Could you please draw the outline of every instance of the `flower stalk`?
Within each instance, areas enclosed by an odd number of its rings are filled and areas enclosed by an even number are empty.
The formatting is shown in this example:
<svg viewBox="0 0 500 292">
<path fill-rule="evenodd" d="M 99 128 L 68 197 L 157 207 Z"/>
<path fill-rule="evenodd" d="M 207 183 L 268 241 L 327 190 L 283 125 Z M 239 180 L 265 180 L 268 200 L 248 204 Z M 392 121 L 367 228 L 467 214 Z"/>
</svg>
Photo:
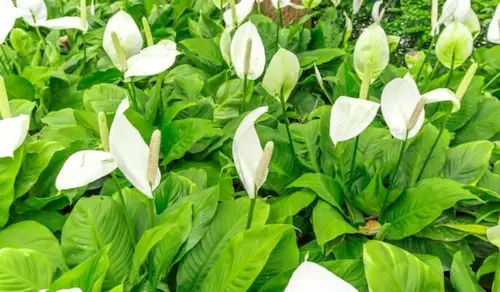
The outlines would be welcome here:
<svg viewBox="0 0 500 292">
<path fill-rule="evenodd" d="M 148 47 L 149 46 L 153 46 L 154 44 L 154 42 L 150 26 L 148 21 L 146 17 L 143 16 L 142 18 L 142 22 L 144 30 L 144 32 Z"/>
</svg>

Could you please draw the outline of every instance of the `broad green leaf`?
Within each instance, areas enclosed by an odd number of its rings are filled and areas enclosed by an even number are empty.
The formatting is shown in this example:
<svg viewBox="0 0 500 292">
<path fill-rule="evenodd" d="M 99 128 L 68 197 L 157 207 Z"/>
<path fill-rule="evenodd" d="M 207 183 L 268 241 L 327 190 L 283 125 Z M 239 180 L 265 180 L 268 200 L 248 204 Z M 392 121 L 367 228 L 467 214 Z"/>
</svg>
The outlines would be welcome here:
<svg viewBox="0 0 500 292">
<path fill-rule="evenodd" d="M 139 279 L 141 266 L 145 263 L 149 254 L 152 253 L 153 260 L 157 277 L 163 275 L 172 262 L 181 244 L 186 240 L 191 228 L 192 203 L 188 202 L 181 207 L 163 217 L 159 225 L 153 227 L 145 231 L 142 235 L 135 247 L 129 279 L 132 284 L 136 284 Z"/>
<path fill-rule="evenodd" d="M 347 259 L 345 260 L 336 260 L 323 262 L 319 263 L 324 267 L 332 272 L 339 277 L 353 285 L 360 292 L 368 292 L 368 285 L 366 280 L 363 261 L 360 259 Z"/>
<path fill-rule="evenodd" d="M 266 225 L 262 226 L 257 226 L 248 230 L 236 234 L 220 255 L 218 259 L 202 283 L 201 287 L 201 291 L 246 291 L 263 268 L 267 261 L 272 251 L 284 234 L 286 232 L 292 230 L 292 226 L 288 225 Z"/>
<path fill-rule="evenodd" d="M 302 191 L 298 191 L 291 194 L 277 197 L 269 201 L 270 206 L 269 223 L 283 223 L 288 217 L 293 216 L 312 203 L 317 196 L 312 192 L 307 190 Z"/>
<path fill-rule="evenodd" d="M 15 196 L 15 191 L 14 189 L 16 177 L 20 169 L 24 152 L 23 147 L 19 147 L 15 152 L 13 157 L 0 158 L 0 222 L 0 226 L 4 226 L 7 222 L 9 218 L 9 211 L 10 207 L 14 200 Z"/>
<path fill-rule="evenodd" d="M 122 206 L 110 197 L 98 196 L 94 196 L 87 198 L 81 198 L 72 211 L 63 228 L 61 239 L 63 253 L 69 266 L 73 266 L 78 265 L 103 248 L 107 245 L 111 244 L 109 255 L 110 266 L 104 284 L 105 288 L 113 287 L 119 283 L 129 274 L 130 270 L 133 253 L 133 237 L 132 230 L 128 229 L 127 221 Z"/>
<path fill-rule="evenodd" d="M 83 100 L 85 108 L 89 110 L 93 110 L 94 112 L 98 112 L 102 111 L 106 113 L 111 113 L 115 111 L 122 100 L 127 97 L 127 91 L 122 88 L 112 84 L 98 84 L 84 91 Z"/>
<path fill-rule="evenodd" d="M 319 200 L 317 204 L 313 209 L 312 220 L 314 232 L 319 245 L 322 246 L 327 242 L 336 238 L 344 234 L 353 234 L 358 233 L 357 229 L 352 226 L 347 222 L 345 220 L 340 212 L 327 203 L 321 200 Z M 333 225 L 336 228 L 332 228 Z"/>
<path fill-rule="evenodd" d="M 16 178 L 15 185 L 15 197 L 18 198 L 27 193 L 32 186 L 36 183 L 40 175 L 46 168 L 55 153 L 64 149 L 63 145 L 58 143 L 44 140 L 38 140 L 25 145 L 25 152 L 22 165 Z"/>
<path fill-rule="evenodd" d="M 189 195 L 197 191 L 197 186 L 189 179 L 185 177 L 174 172 L 170 172 L 167 176 L 161 183 L 154 193 L 154 201 L 156 209 L 156 212 L 161 213 L 170 205 L 174 203 L 180 199 Z"/>
<path fill-rule="evenodd" d="M 139 238 L 147 228 L 148 230 L 153 224 L 153 220 L 154 208 L 152 200 L 147 197 L 142 193 L 136 189 L 127 188 L 123 188 L 122 191 L 124 198 L 126 209 L 126 215 L 129 219 L 134 227 L 135 233 L 135 238 Z M 120 202 L 119 192 L 115 192 L 113 197 L 116 201 Z M 114 185 L 115 189 L 117 187 Z"/>
<path fill-rule="evenodd" d="M 1 231 L 0 232 L 0 248 L 17 248 L 30 249 L 38 252 L 43 255 L 56 267 L 62 270 L 68 270 L 64 260 L 62 251 L 59 243 L 55 236 L 44 226 L 34 221 L 23 221 L 10 225 Z"/>
<path fill-rule="evenodd" d="M 305 124 L 301 124 L 297 123 L 292 124 L 290 128 L 294 145 L 295 150 L 297 157 L 301 164 L 308 168 L 309 171 L 316 172 L 321 172 L 320 165 L 320 138 L 319 133 L 320 121 L 316 119 L 309 122 Z"/>
<path fill-rule="evenodd" d="M 303 52 L 298 54 L 299 61 L 301 66 L 303 70 L 307 69 L 312 68 L 314 64 L 319 65 L 326 63 L 345 54 L 344 50 L 337 48 L 324 48 Z"/>
<path fill-rule="evenodd" d="M 363 258 L 367 282 L 370 291 L 398 292 L 415 291 L 444 291 L 444 284 L 442 274 L 436 273 L 435 269 L 422 261 L 420 259 L 408 252 L 395 246 L 379 241 L 370 241 L 364 245 Z"/>
<path fill-rule="evenodd" d="M 455 143 L 457 144 L 481 140 L 490 139 L 500 132 L 500 122 L 495 117 L 500 114 L 500 102 L 496 99 L 488 99 L 479 105 L 477 110 L 467 124 L 456 132 Z"/>
<path fill-rule="evenodd" d="M 475 185 L 488 168 L 489 164 L 489 160 L 494 146 L 490 141 L 478 141 L 476 142 L 471 142 L 459 145 L 449 150 L 446 155 L 446 161 L 443 170 L 444 177 L 452 179 L 462 183 Z"/>
<path fill-rule="evenodd" d="M 338 209 L 342 214 L 343 212 L 342 206 L 343 202 L 343 195 L 341 186 L 332 178 L 326 175 L 319 173 L 306 173 L 297 179 L 288 186 L 288 188 L 307 188 L 313 191 L 322 199 Z"/>
<path fill-rule="evenodd" d="M 453 286 L 457 292 L 480 292 L 484 291 L 479 285 L 476 280 L 473 272 L 470 266 L 471 265 L 471 261 L 467 259 L 461 250 L 455 254 L 450 272 L 451 276 L 450 276 Z"/>
<path fill-rule="evenodd" d="M 477 271 L 476 276 L 476 281 L 479 281 L 481 278 L 483 276 L 490 273 L 494 273 L 496 270 L 497 263 L 498 259 L 498 253 L 494 253 L 487 257 L 483 262 Z"/>
<path fill-rule="evenodd" d="M 181 260 L 177 274 L 177 291 L 200 291 L 201 284 L 213 267 L 220 255 L 231 240 L 237 233 L 245 229 L 250 204 L 250 200 L 246 197 L 233 201 L 228 201 L 221 203 L 217 210 L 213 220 L 201 241 Z M 265 202 L 258 200 L 256 205 L 252 223 L 253 228 L 263 225 L 266 221 L 269 213 L 269 207 Z"/>
<path fill-rule="evenodd" d="M 388 194 L 388 190 L 384 187 L 382 178 L 380 174 L 376 173 L 371 179 L 367 186 L 358 194 L 353 197 L 353 203 L 362 211 L 366 214 L 374 215 L 378 215 L 386 197 Z"/>
<path fill-rule="evenodd" d="M 56 269 L 43 255 L 34 250 L 26 249 L 2 248 L 0 251 L 0 291 L 37 291 L 48 288 L 52 280 L 53 275 Z"/>
<path fill-rule="evenodd" d="M 51 289 L 56 290 L 63 289 L 67 289 L 75 287 L 79 287 L 83 291 L 100 292 L 109 266 L 109 261 L 108 254 L 110 246 L 106 246 L 98 252 L 90 257 L 80 264 L 62 275 L 51 284 Z"/>
<path fill-rule="evenodd" d="M 215 71 L 217 69 L 221 69 L 224 64 L 224 60 L 221 54 L 218 46 L 211 39 L 199 38 L 192 38 L 190 39 L 186 39 L 180 42 L 179 44 L 186 56 L 192 60 L 195 64 L 200 65 L 206 68 L 206 69 Z"/>
<path fill-rule="evenodd" d="M 460 183 L 448 179 L 438 178 L 429 178 L 421 181 L 414 187 L 407 190 L 401 196 L 387 211 L 382 218 L 382 222 L 392 224 L 387 228 L 386 239 L 400 239 L 417 233 L 441 215 L 442 211 L 453 206 L 460 200 L 475 199 L 476 197 L 462 187 Z M 429 194 L 432 194 L 432 204 L 429 203 Z"/>
</svg>

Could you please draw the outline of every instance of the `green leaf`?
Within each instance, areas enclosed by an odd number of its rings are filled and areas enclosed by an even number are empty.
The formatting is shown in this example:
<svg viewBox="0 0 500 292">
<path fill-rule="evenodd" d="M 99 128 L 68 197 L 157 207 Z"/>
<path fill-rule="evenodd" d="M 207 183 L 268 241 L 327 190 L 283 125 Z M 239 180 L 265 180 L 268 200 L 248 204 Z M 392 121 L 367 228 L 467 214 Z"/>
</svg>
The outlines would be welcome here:
<svg viewBox="0 0 500 292">
<path fill-rule="evenodd" d="M 320 140 L 319 131 L 320 121 L 317 119 L 309 122 L 305 124 L 296 123 L 292 124 L 290 128 L 294 145 L 295 151 L 299 160 L 301 164 L 308 168 L 309 171 L 316 172 L 321 172 L 320 165 Z"/>
<path fill-rule="evenodd" d="M 265 225 L 256 227 L 239 233 L 234 236 L 231 241 L 221 254 L 203 282 L 202 281 L 201 291 L 246 291 L 263 268 L 267 261 L 272 251 L 282 237 L 285 232 L 292 230 L 292 226 L 288 225 Z"/>
<path fill-rule="evenodd" d="M 43 140 L 40 140 L 25 144 L 25 152 L 22 165 L 15 182 L 15 197 L 18 198 L 27 193 L 32 186 L 36 183 L 40 176 L 47 166 L 55 153 L 64 149 L 64 146 L 59 143 Z"/>
<path fill-rule="evenodd" d="M 110 266 L 104 284 L 104 288 L 109 288 L 114 286 L 121 282 L 129 273 L 133 254 L 133 236 L 128 229 L 126 218 L 122 210 L 122 206 L 110 197 L 98 196 L 94 196 L 87 198 L 81 198 L 72 211 L 63 228 L 61 239 L 63 253 L 68 265 L 73 266 L 78 265 L 103 248 L 107 245 L 112 244 L 109 253 Z"/>
<path fill-rule="evenodd" d="M 500 113 L 500 102 L 496 99 L 488 99 L 479 105 L 478 109 L 467 124 L 456 132 L 455 143 L 456 145 L 463 143 L 480 140 L 486 140 L 491 138 L 500 132 L 500 121 L 496 118 Z"/>
<path fill-rule="evenodd" d="M 110 246 L 108 245 L 95 254 L 90 257 L 83 262 L 61 276 L 51 284 L 51 290 L 69 289 L 74 287 L 78 287 L 85 291 L 100 292 L 109 266 L 109 261 L 108 254 Z"/>
<path fill-rule="evenodd" d="M 0 248 L 17 248 L 30 249 L 38 252 L 43 255 L 56 267 L 62 270 L 67 270 L 67 267 L 63 257 L 62 251 L 58 241 L 54 235 L 44 226 L 34 221 L 23 221 L 10 225 L 1 231 L 0 232 Z"/>
<path fill-rule="evenodd" d="M 415 291 L 444 291 L 444 284 L 442 274 L 436 273 L 435 269 L 408 252 L 395 246 L 379 241 L 370 241 L 364 245 L 363 256 L 366 277 L 370 291 L 398 292 Z"/>
<path fill-rule="evenodd" d="M 319 200 L 317 204 L 313 210 L 312 219 L 313 227 L 317 242 L 321 247 L 327 242 L 336 238 L 344 234 L 354 234 L 359 232 L 355 228 L 345 221 L 342 215 L 339 211 L 323 201 Z M 336 228 L 332 228 L 333 225 Z"/>
<path fill-rule="evenodd" d="M 489 164 L 489 160 L 494 146 L 490 141 L 478 141 L 476 142 L 471 142 L 459 145 L 449 150 L 446 155 L 446 161 L 443 170 L 444 177 L 456 180 L 462 183 L 475 185 L 483 175 L 488 168 Z"/>
<path fill-rule="evenodd" d="M 392 224 L 387 228 L 386 238 L 395 240 L 409 236 L 418 232 L 441 215 L 442 211 L 453 206 L 460 200 L 475 199 L 476 197 L 462 187 L 460 183 L 451 180 L 440 178 L 431 178 L 420 181 L 414 188 L 408 189 L 387 211 L 382 218 L 382 222 Z M 429 203 L 429 194 L 432 194 L 432 203 Z"/>
<path fill-rule="evenodd" d="M 23 156 L 23 147 L 19 147 L 15 152 L 13 158 L 8 157 L 4 158 L 0 158 L 0 223 L 0 227 L 5 225 L 9 218 L 9 211 L 10 207 L 13 202 L 15 197 L 15 193 L 14 188 L 16 176 L 20 169 Z"/>
<path fill-rule="evenodd" d="M 366 214 L 374 215 L 378 215 L 383 204 L 386 196 L 388 196 L 388 190 L 384 187 L 382 178 L 380 174 L 376 173 L 371 179 L 367 186 L 358 194 L 353 197 L 353 203 L 362 211 Z"/>
<path fill-rule="evenodd" d="M 307 69 L 312 68 L 314 64 L 319 65 L 326 63 L 338 57 L 345 55 L 345 51 L 341 49 L 337 48 L 325 48 L 321 49 L 318 49 L 297 54 L 302 69 Z"/>
<path fill-rule="evenodd" d="M 320 198 L 327 202 L 331 205 L 335 207 L 343 214 L 343 211 L 341 207 L 343 203 L 343 198 L 342 189 L 340 185 L 332 178 L 326 175 L 319 173 L 306 173 L 297 179 L 288 186 L 288 188 L 306 188 L 310 189 L 316 193 Z"/>
<path fill-rule="evenodd" d="M 288 217 L 293 216 L 312 203 L 317 196 L 312 192 L 307 190 L 302 191 L 298 191 L 288 195 L 284 195 L 279 197 L 274 198 L 269 201 L 270 206 L 269 223 L 283 223 Z"/>
<path fill-rule="evenodd" d="M 167 176 L 161 183 L 154 193 L 154 200 L 156 209 L 158 213 L 162 213 L 168 206 L 174 203 L 181 198 L 185 197 L 197 191 L 197 186 L 189 179 L 185 177 L 174 172 L 170 172 Z"/>
<path fill-rule="evenodd" d="M 182 40 L 179 44 L 186 56 L 191 59 L 194 63 L 202 66 L 209 70 L 215 71 L 222 68 L 224 64 L 224 60 L 221 53 L 219 48 L 214 41 L 210 39 L 200 38 L 192 38 L 188 39 Z"/>
<path fill-rule="evenodd" d="M 48 288 L 51 282 L 54 273 L 56 269 L 44 256 L 36 251 L 28 249 L 1 248 L 0 251 L 0 291 L 37 291 Z"/>
<path fill-rule="evenodd" d="M 453 286 L 457 292 L 480 292 L 484 291 L 479 285 L 476 280 L 473 272 L 470 267 L 471 261 L 465 257 L 462 251 L 460 251 L 455 254 L 450 272 L 451 276 L 450 276 Z"/>
<path fill-rule="evenodd" d="M 144 264 L 151 251 L 155 265 L 155 272 L 159 277 L 164 274 L 166 269 L 170 266 L 181 244 L 186 240 L 191 228 L 192 203 L 188 202 L 181 207 L 170 213 L 166 216 L 162 218 L 160 225 L 154 227 L 149 229 L 144 232 L 136 245 L 132 261 L 132 265 L 129 278 L 132 284 L 136 284 L 139 279 L 141 266 Z"/>
<path fill-rule="evenodd" d="M 127 97 L 127 91 L 122 88 L 112 84 L 105 84 L 93 85 L 90 89 L 85 90 L 83 97 L 84 107 L 89 110 L 93 110 L 95 113 L 102 111 L 106 113 L 111 113 L 115 111 L 122 100 Z"/>
<path fill-rule="evenodd" d="M 368 286 L 365 275 L 363 261 L 360 259 L 347 259 L 343 260 L 338 260 L 323 262 L 320 263 L 321 265 L 342 279 L 350 283 L 361 292 L 365 292 L 368 291 Z"/>
<path fill-rule="evenodd" d="M 250 204 L 250 200 L 246 197 L 233 201 L 226 201 L 219 205 L 213 220 L 201 241 L 189 252 L 185 256 L 180 263 L 177 275 L 177 291 L 200 291 L 201 284 L 213 267 L 220 255 L 231 240 L 237 233 L 245 229 Z M 253 228 L 263 225 L 266 221 L 269 213 L 269 207 L 264 201 L 257 200 L 252 223 Z"/>
</svg>

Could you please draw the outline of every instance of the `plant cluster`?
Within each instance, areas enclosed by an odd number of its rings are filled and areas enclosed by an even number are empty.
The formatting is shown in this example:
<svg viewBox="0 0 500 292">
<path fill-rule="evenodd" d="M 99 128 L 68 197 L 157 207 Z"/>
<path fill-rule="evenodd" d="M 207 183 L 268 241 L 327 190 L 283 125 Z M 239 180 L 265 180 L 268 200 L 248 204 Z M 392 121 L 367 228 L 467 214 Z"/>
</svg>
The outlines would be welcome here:
<svg viewBox="0 0 500 292">
<path fill-rule="evenodd" d="M 0 0 L 0 291 L 252 291 L 321 292 L 500 291 L 500 20 L 500 5 L 484 0 L 472 3 L 468 0 L 363 2 L 343 3 L 338 0 L 270 0 L 276 13 L 273 19 L 261 13 L 262 0 L 54 0 Z M 283 9 L 303 9 L 303 18 L 284 22 Z M 394 16 L 407 10 L 411 12 L 400 19 Z"/>
</svg>

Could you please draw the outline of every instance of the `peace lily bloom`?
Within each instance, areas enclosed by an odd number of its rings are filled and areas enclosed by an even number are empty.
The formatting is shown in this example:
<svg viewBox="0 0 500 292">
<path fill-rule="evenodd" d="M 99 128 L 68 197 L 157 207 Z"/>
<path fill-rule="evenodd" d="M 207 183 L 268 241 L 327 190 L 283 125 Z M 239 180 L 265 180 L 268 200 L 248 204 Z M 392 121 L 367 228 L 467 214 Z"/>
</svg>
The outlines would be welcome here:
<svg viewBox="0 0 500 292">
<path fill-rule="evenodd" d="M 249 197 L 254 200 L 258 191 L 262 186 L 267 178 L 268 168 L 272 154 L 273 146 L 272 142 L 267 143 L 265 149 L 262 148 L 256 131 L 254 125 L 258 118 L 268 111 L 267 105 L 256 109 L 249 113 L 242 121 L 238 127 L 233 140 L 232 149 L 233 158 L 237 172 Z"/>
<path fill-rule="evenodd" d="M 266 62 L 264 45 L 255 25 L 248 21 L 237 29 L 231 42 L 230 54 L 232 63 L 236 72 L 237 76 L 241 79 L 255 80 L 259 78 L 264 71 L 265 63 Z"/>
<path fill-rule="evenodd" d="M 496 44 L 500 44 L 500 3 L 499 3 L 496 8 L 494 15 L 489 25 L 487 36 L 488 41 Z"/>
<path fill-rule="evenodd" d="M 454 21 L 464 22 L 467 18 L 471 9 L 471 5 L 470 0 L 446 0 L 443 6 L 441 16 L 438 21 L 436 25 L 444 24 L 448 24 Z"/>
<path fill-rule="evenodd" d="M 357 14 L 359 11 L 363 3 L 363 0 L 353 0 L 352 6 L 353 8 L 353 14 Z"/>
<path fill-rule="evenodd" d="M 440 35 L 437 41 L 435 51 L 438 59 L 446 68 L 455 68 L 463 64 L 468 57 L 473 53 L 473 38 L 469 29 L 464 25 L 458 22 L 453 22 L 446 27 Z"/>
<path fill-rule="evenodd" d="M 254 6 L 255 0 L 242 0 L 237 4 L 234 6 L 236 17 L 236 23 L 233 19 L 233 13 L 232 9 L 227 9 L 223 14 L 223 18 L 226 25 L 226 27 L 234 27 L 235 23 L 237 27 L 239 25 L 245 20 L 245 19 L 252 11 Z"/>
<path fill-rule="evenodd" d="M 292 4 L 291 0 L 271 0 L 271 2 L 274 8 L 278 9 L 279 8 L 284 8 L 288 6 L 291 6 Z"/>
<path fill-rule="evenodd" d="M 262 83 L 263 88 L 271 95 L 281 100 L 282 97 L 285 102 L 288 99 L 298 81 L 300 73 L 300 64 L 296 55 L 286 49 L 280 48 L 271 59 L 266 72 L 263 78 Z"/>
<path fill-rule="evenodd" d="M 329 292 L 333 291 L 344 292 L 355 292 L 359 291 L 350 284 L 320 265 L 306 260 L 294 271 L 284 292 L 302 292 L 306 291 L 323 292 Z"/>
<path fill-rule="evenodd" d="M 456 97 L 454 93 L 448 89 L 444 88 L 435 89 L 425 94 L 421 95 L 416 83 L 409 73 L 404 78 L 397 78 L 388 83 L 383 90 L 381 101 L 381 108 L 382 114 L 392 134 L 396 139 L 405 140 L 412 138 L 419 132 L 423 125 L 425 117 L 425 110 L 424 105 L 437 102 L 450 101 L 453 103 L 452 113 L 456 111 L 460 108 L 460 102 Z"/>
<path fill-rule="evenodd" d="M 23 16 L 26 11 L 16 8 L 11 0 L 1 0 L 0 3 L 0 44 L 2 44 L 14 26 L 16 19 Z"/>
<path fill-rule="evenodd" d="M 80 30 L 86 32 L 88 29 L 88 24 L 85 17 L 67 16 L 51 19 L 47 19 L 47 8 L 44 0 L 17 0 L 17 8 L 18 8 L 24 11 L 23 18 L 25 22 L 32 26 L 37 27 L 46 27 L 52 29 L 75 29 Z M 82 14 L 85 15 L 87 11 L 81 11 Z"/>
<path fill-rule="evenodd" d="M 159 147 L 159 142 L 157 138 L 158 134 L 154 134 L 150 148 L 144 141 L 138 130 L 129 122 L 124 113 L 129 107 L 128 99 L 123 99 L 116 112 L 109 134 L 109 152 L 106 146 L 103 147 L 105 151 L 93 150 L 85 150 L 77 152 L 72 155 L 67 159 L 58 175 L 56 182 L 56 189 L 61 190 L 70 189 L 84 186 L 92 182 L 113 172 L 116 168 L 120 169 L 130 183 L 137 189 L 147 196 L 152 198 L 152 191 L 159 185 L 161 176 L 160 170 L 157 166 Z M 105 138 L 101 138 L 104 146 L 107 143 Z M 101 136 L 107 136 L 103 132 L 101 129 Z M 152 163 L 156 166 L 151 170 Z"/>
<path fill-rule="evenodd" d="M 2 118 L 0 121 L 0 137 L 2 137 L 0 143 L 0 158 L 13 157 L 16 150 L 23 144 L 28 132 L 30 119 L 29 115 L 20 115 L 16 117 L 12 117 L 10 109 L 6 90 L 3 77 L 0 75 L 0 111 Z"/>
<path fill-rule="evenodd" d="M 103 38 L 103 47 L 113 63 L 119 70 L 125 73 L 125 79 L 135 76 L 150 76 L 158 74 L 168 69 L 174 64 L 176 57 L 179 53 L 176 49 L 175 42 L 168 40 L 161 40 L 158 44 L 142 49 L 144 42 L 140 31 L 132 17 L 124 11 L 120 11 L 111 17 L 106 26 Z"/>
</svg>

